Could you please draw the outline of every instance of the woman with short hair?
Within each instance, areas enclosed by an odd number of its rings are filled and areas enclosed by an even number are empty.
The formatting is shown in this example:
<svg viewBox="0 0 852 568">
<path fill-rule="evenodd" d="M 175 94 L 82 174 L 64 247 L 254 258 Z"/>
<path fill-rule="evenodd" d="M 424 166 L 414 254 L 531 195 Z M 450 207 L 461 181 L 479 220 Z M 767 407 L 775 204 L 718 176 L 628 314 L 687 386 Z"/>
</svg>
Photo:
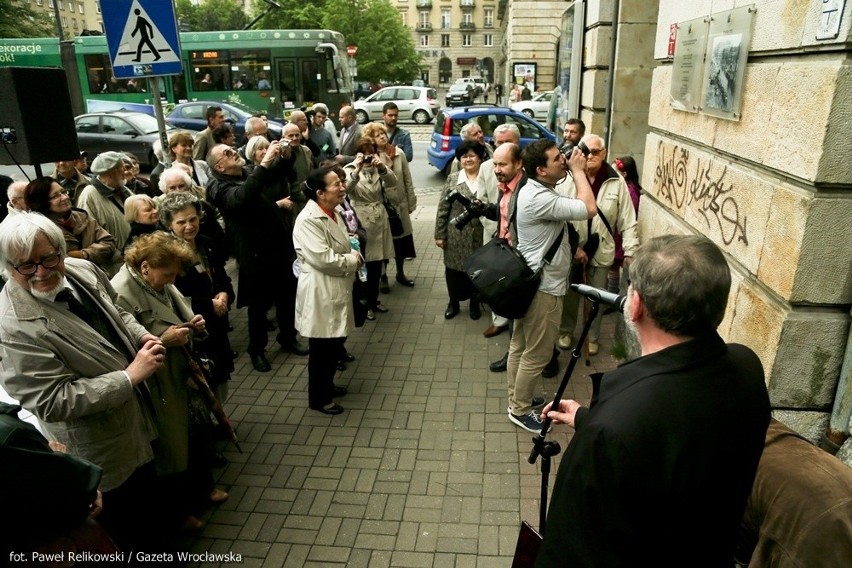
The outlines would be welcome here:
<svg viewBox="0 0 852 568">
<path fill-rule="evenodd" d="M 155 200 L 147 195 L 142 194 L 130 196 L 126 199 L 124 204 L 125 212 L 125 218 L 130 224 L 131 229 L 127 242 L 128 244 L 140 235 L 150 233 L 158 228 L 159 217 L 158 208 Z"/>
</svg>

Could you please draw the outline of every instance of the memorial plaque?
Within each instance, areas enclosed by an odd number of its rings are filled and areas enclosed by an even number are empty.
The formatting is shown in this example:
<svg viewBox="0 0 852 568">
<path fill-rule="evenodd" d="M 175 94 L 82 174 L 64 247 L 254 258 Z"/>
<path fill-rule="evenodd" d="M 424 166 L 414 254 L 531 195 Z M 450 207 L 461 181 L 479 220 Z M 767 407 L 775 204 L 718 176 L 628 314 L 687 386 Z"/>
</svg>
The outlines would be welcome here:
<svg viewBox="0 0 852 568">
<path fill-rule="evenodd" d="M 744 77 L 751 37 L 751 33 L 754 10 L 754 6 L 747 6 L 712 15 L 708 34 L 706 60 L 704 74 L 702 104 L 700 110 L 706 114 L 732 120 L 740 120 Z"/>
<path fill-rule="evenodd" d="M 690 112 L 698 112 L 701 101 L 701 91 L 704 72 L 704 64 L 709 22 L 707 18 L 699 18 L 677 24 L 677 30 L 674 54 L 670 100 L 670 106 L 675 109 Z"/>
</svg>

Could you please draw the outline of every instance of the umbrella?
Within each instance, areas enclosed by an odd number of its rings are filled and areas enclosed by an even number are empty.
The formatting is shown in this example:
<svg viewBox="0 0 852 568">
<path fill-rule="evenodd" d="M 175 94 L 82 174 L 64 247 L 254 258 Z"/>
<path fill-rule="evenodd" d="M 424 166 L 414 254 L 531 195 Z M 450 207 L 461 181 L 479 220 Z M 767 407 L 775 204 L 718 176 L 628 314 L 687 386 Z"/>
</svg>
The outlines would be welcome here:
<svg viewBox="0 0 852 568">
<path fill-rule="evenodd" d="M 204 364 L 199 361 L 197 356 L 185 345 L 182 347 L 190 368 L 190 377 L 200 392 L 208 408 L 214 416 L 219 425 L 223 427 L 228 435 L 231 442 L 233 442 L 240 453 L 243 453 L 237 437 L 236 432 L 223 408 L 222 404 L 210 387 L 208 380 L 208 371 Z"/>
</svg>

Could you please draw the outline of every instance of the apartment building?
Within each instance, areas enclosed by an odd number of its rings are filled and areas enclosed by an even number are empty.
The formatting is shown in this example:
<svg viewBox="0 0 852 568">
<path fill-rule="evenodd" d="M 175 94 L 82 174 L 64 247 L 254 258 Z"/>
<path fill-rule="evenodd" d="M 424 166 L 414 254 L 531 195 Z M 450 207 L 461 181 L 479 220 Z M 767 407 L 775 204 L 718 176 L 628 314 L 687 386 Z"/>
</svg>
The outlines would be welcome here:
<svg viewBox="0 0 852 568">
<path fill-rule="evenodd" d="M 428 84 L 445 87 L 462 77 L 481 76 L 488 82 L 494 82 L 494 77 L 502 74 L 499 62 L 502 37 L 497 16 L 499 0 L 396 0 L 402 21 L 411 31 L 416 50 L 423 55 L 420 78 Z"/>
<path fill-rule="evenodd" d="M 13 0 L 21 3 L 29 4 L 32 10 L 38 12 L 45 12 L 55 23 L 57 12 L 64 38 L 69 39 L 79 35 L 85 30 L 103 31 L 102 19 L 99 2 L 95 0 Z"/>
</svg>

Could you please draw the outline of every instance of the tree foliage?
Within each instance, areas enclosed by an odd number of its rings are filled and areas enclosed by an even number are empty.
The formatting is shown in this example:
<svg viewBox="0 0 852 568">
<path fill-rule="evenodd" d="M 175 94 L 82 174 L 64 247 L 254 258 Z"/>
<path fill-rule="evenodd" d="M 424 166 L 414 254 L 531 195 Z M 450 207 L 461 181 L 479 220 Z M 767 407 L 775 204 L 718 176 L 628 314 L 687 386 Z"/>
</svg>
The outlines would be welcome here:
<svg viewBox="0 0 852 568">
<path fill-rule="evenodd" d="M 191 31 L 207 31 L 238 30 L 243 28 L 248 20 L 241 3 L 234 0 L 204 0 L 196 6 L 189 0 L 177 0 L 175 4 L 176 14 L 180 22 L 182 30 Z"/>
<path fill-rule="evenodd" d="M 56 29 L 54 20 L 49 13 L 33 10 L 28 3 L 18 2 L 14 0 L 0 0 L 0 37 L 7 38 L 49 37 L 56 36 Z"/>
<path fill-rule="evenodd" d="M 315 0 L 306 4 L 281 3 L 281 9 L 273 11 L 257 23 L 257 28 L 272 29 L 310 29 L 325 28 L 337 31 L 343 34 L 348 44 L 357 46 L 358 80 L 374 81 L 409 81 L 420 76 L 420 56 L 415 50 L 410 32 L 403 24 L 395 7 L 387 0 Z M 254 8 L 256 16 L 265 11 L 268 5 L 262 0 L 255 0 Z"/>
</svg>

